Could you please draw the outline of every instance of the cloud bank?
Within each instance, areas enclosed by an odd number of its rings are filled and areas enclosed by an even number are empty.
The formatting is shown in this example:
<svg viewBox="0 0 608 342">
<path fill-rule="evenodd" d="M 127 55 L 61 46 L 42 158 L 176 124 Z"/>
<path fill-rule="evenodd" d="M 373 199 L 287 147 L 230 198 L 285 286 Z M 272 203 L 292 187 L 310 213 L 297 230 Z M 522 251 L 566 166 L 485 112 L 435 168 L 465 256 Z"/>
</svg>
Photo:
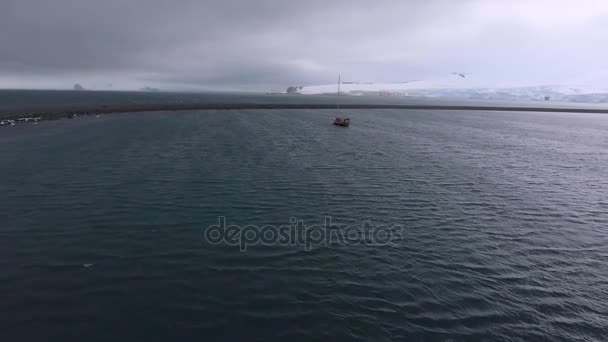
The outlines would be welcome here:
<svg viewBox="0 0 608 342">
<path fill-rule="evenodd" d="M 497 0 L 366 1 L 350 0 L 290 2 L 286 1 L 252 0 L 197 1 L 193 0 L 3 0 L 0 4 L 0 88 L 71 88 L 76 81 L 88 88 L 107 89 L 137 89 L 146 85 L 166 89 L 215 90 L 277 90 L 293 84 L 318 84 L 334 82 L 339 72 L 346 80 L 392 82 L 441 77 L 455 71 L 467 72 L 481 84 L 513 85 L 563 83 L 598 83 L 608 79 L 608 2 L 601 0 L 564 1 L 526 0 L 501 1 Z"/>
</svg>

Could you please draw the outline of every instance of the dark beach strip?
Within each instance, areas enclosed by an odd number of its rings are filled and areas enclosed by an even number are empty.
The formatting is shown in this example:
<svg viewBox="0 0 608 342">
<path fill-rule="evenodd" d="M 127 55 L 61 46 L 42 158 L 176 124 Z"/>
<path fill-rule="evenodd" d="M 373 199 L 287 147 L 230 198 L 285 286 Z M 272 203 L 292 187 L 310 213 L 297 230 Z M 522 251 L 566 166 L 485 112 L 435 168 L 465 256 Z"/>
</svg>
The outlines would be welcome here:
<svg viewBox="0 0 608 342">
<path fill-rule="evenodd" d="M 236 110 L 259 109 L 265 110 L 282 109 L 336 109 L 335 104 L 307 104 L 277 103 L 270 104 L 250 103 L 228 103 L 206 104 L 173 104 L 149 104 L 88 106 L 22 110 L 0 111 L 0 120 L 13 120 L 28 117 L 35 117 L 44 120 L 49 120 L 74 117 L 80 115 L 93 115 L 114 113 L 137 112 L 164 111 L 205 110 Z M 467 105 L 437 105 L 415 104 L 342 104 L 341 109 L 393 109 L 416 110 L 455 110 L 478 111 L 501 111 L 534 112 L 559 112 L 608 114 L 608 108 L 547 107 L 509 106 L 493 106 L 481 105 L 477 106 Z"/>
</svg>

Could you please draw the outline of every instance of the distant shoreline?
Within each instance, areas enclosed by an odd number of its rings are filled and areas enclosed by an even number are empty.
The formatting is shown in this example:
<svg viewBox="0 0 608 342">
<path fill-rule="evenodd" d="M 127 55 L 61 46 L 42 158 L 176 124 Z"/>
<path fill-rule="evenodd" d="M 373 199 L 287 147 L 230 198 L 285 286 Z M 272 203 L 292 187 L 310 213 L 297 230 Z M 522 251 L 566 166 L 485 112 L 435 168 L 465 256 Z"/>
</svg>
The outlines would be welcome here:
<svg viewBox="0 0 608 342">
<path fill-rule="evenodd" d="M 94 115 L 118 113 L 164 111 L 213 110 L 245 110 L 254 109 L 265 110 L 288 109 L 336 109 L 336 104 L 330 104 L 256 103 L 227 103 L 205 104 L 149 104 L 113 105 L 76 106 L 57 108 L 40 109 L 0 110 L 0 120 L 12 120 L 27 117 L 38 117 L 42 120 L 50 120 L 66 118 L 82 115 Z M 392 109 L 415 110 L 453 110 L 535 112 L 582 113 L 608 114 L 608 108 L 592 108 L 558 107 L 542 106 L 544 107 L 516 106 L 460 105 L 399 104 L 342 104 L 340 109 Z"/>
</svg>

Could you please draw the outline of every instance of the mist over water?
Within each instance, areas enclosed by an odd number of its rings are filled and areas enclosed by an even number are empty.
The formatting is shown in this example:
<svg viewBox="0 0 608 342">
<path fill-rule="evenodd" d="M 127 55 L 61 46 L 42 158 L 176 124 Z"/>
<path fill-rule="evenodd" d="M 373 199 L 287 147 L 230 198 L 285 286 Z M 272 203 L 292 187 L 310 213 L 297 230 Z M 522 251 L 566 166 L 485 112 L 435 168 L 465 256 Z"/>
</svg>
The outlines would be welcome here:
<svg viewBox="0 0 608 342">
<path fill-rule="evenodd" d="M 532 340 L 602 341 L 608 334 L 608 267 L 608 205 L 605 167 L 608 160 L 608 116 L 583 114 L 396 110 L 348 110 L 352 123 L 349 129 L 331 126 L 335 110 L 232 110 L 123 114 L 20 125 L 0 130 L 0 200 L 3 216 L 0 231 L 0 310 L 3 314 L 0 340 L 54 339 L 67 340 L 108 340 L 118 336 L 135 340 L 218 338 L 248 340 L 474 340 L 509 341 Z M 318 226 L 328 214 L 336 225 L 360 225 L 366 223 L 403 227 L 403 234 L 388 245 L 319 245 L 308 251 L 301 245 L 258 245 L 241 252 L 237 246 L 205 242 L 205 230 L 222 216 L 233 225 L 284 225 L 293 217 Z"/>
<path fill-rule="evenodd" d="M 299 95 L 226 92 L 145 92 L 99 91 L 64 91 L 42 90 L 0 90 L 0 114 L 23 113 L 28 116 L 28 110 L 34 115 L 41 112 L 59 112 L 71 110 L 86 112 L 91 109 L 95 109 L 102 113 L 109 113 L 115 110 L 125 112 L 120 108 L 125 108 L 141 106 L 161 107 L 166 106 L 178 109 L 182 106 L 199 106 L 203 110 L 207 105 L 222 104 L 269 105 L 282 104 L 306 107 L 308 105 L 346 106 L 350 105 L 381 106 L 393 105 L 442 106 L 465 106 L 476 107 L 481 106 L 507 108 L 519 107 L 528 108 L 567 108 L 574 111 L 579 110 L 591 109 L 608 110 L 605 103 L 581 103 L 550 101 L 473 100 L 408 96 L 383 96 L 371 95 L 349 96 L 338 96 L 334 94 L 320 95 Z"/>
</svg>

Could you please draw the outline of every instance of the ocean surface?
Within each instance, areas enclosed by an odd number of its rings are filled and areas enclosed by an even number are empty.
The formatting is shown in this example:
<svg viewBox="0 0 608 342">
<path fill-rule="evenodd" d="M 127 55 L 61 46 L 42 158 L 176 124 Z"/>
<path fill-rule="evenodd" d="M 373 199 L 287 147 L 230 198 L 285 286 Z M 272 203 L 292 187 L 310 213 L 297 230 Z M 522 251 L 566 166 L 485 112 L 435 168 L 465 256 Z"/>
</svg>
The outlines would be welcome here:
<svg viewBox="0 0 608 342">
<path fill-rule="evenodd" d="M 290 104 L 294 105 L 327 104 L 333 105 L 339 103 L 346 105 L 422 105 L 469 106 L 540 107 L 594 109 L 607 109 L 607 104 L 578 103 L 568 102 L 473 100 L 461 100 L 425 97 L 395 96 L 348 96 L 324 95 L 300 95 L 245 93 L 190 93 L 156 92 L 100 91 L 60 91 L 38 90 L 0 90 L 0 113 L 4 112 L 29 110 L 36 111 L 41 110 L 45 111 L 68 108 L 84 108 L 106 106 L 110 107 L 121 106 L 172 105 L 202 105 L 222 103 L 271 104 Z"/>
<path fill-rule="evenodd" d="M 233 340 L 252 341 L 606 341 L 608 334 L 608 116 L 588 114 L 406 110 L 350 110 L 351 128 L 332 127 L 333 110 L 231 110 L 131 113 L 24 124 L 0 129 L 0 341 L 157 341 Z M 301 220 L 305 239 L 274 239 L 281 226 L 295 230 Z M 317 238 L 329 229 L 339 237 L 329 241 Z M 216 228 L 224 221 L 231 229 Z"/>
</svg>

